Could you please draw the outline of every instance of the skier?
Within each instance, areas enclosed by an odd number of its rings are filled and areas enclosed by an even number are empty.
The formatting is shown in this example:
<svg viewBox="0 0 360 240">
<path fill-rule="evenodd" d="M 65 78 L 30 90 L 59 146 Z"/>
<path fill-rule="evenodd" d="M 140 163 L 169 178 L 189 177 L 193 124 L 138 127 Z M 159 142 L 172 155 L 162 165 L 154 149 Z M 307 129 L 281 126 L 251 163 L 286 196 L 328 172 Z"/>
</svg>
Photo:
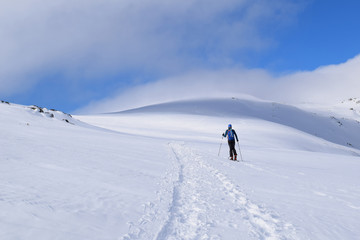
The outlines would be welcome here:
<svg viewBox="0 0 360 240">
<path fill-rule="evenodd" d="M 228 143 L 230 150 L 230 159 L 236 161 L 237 159 L 237 153 L 235 149 L 235 137 L 237 142 L 238 142 L 238 138 L 236 133 L 234 129 L 232 129 L 232 125 L 230 124 L 229 123 L 228 128 L 222 136 L 228 138 Z M 234 159 L 233 157 L 234 155 Z"/>
</svg>

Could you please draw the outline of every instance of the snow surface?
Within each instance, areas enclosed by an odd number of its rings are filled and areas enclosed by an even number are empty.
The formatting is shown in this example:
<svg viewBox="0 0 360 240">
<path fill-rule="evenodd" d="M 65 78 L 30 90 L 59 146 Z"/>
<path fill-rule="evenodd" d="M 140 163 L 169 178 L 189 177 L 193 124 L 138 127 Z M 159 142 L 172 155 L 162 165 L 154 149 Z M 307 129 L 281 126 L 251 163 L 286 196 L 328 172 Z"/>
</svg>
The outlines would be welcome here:
<svg viewBox="0 0 360 240">
<path fill-rule="evenodd" d="M 360 125 L 357 118 L 350 115 L 333 114 L 334 109 L 301 108 L 270 102 L 239 99 L 208 99 L 161 104 L 123 112 L 90 116 L 72 116 L 56 111 L 4 103 L 0 104 L 0 239 L 90 239 L 157 239 L 360 239 L 360 130 Z M 220 138 L 228 123 L 232 123 L 239 137 L 243 162 L 228 161 L 228 147 L 225 139 Z"/>
</svg>

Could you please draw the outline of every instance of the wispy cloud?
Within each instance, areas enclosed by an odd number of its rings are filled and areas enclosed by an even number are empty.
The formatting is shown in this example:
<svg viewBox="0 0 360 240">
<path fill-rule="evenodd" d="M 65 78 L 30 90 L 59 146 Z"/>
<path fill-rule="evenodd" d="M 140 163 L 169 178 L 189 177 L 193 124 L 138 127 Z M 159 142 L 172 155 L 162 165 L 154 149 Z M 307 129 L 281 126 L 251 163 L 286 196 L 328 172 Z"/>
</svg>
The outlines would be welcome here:
<svg viewBox="0 0 360 240">
<path fill-rule="evenodd" d="M 270 2 L 265 0 L 254 1 L 250 0 L 207 0 L 172 1 L 156 0 L 106 0 L 77 0 L 73 1 L 63 0 L 16 0 L 2 2 L 0 10 L 0 85 L 0 94 L 8 95 L 25 90 L 37 84 L 40 80 L 46 82 L 46 76 L 56 73 L 63 75 L 62 81 L 77 81 L 82 88 L 94 81 L 103 81 L 105 85 L 108 76 L 127 71 L 158 73 L 164 77 L 201 68 L 220 67 L 228 67 L 238 63 L 243 51 L 264 49 L 272 44 L 271 33 L 264 34 L 264 27 L 283 25 L 292 19 L 299 8 L 295 1 L 275 0 Z"/>
<path fill-rule="evenodd" d="M 107 112 L 123 110 L 130 108 L 170 101 L 182 100 L 186 99 L 226 97 L 237 97 L 246 94 L 262 99 L 290 103 L 312 102 L 332 105 L 350 97 L 359 96 L 360 83 L 359 79 L 360 73 L 360 55 L 344 63 L 337 65 L 323 66 L 313 71 L 299 72 L 294 73 L 283 76 L 274 76 L 270 73 L 266 71 L 258 69 L 249 70 L 247 69 L 232 69 L 213 71 L 199 71 L 175 77 L 163 79 L 156 82 L 140 86 L 119 94 L 111 98 L 105 99 L 99 102 L 94 102 L 79 111 L 83 113 L 93 112 Z"/>
</svg>

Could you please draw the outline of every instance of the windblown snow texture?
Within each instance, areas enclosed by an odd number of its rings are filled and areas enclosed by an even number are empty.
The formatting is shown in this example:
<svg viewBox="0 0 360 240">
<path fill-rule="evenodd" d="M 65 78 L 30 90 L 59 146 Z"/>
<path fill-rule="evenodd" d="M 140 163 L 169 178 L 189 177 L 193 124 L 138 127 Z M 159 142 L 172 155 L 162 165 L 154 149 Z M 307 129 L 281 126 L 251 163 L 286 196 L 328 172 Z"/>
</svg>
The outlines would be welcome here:
<svg viewBox="0 0 360 240">
<path fill-rule="evenodd" d="M 314 107 L 299 108 L 275 103 L 238 99 L 213 99 L 162 104 L 124 112 L 91 116 L 72 116 L 58 111 L 32 106 L 27 107 L 4 102 L 0 103 L 0 239 L 120 239 L 124 240 L 137 239 L 311 239 L 359 239 L 360 203 L 360 180 L 358 176 L 360 165 L 359 134 L 360 126 L 355 110 L 346 109 L 352 113 L 344 115 L 339 105 L 328 110 Z M 230 122 L 238 134 L 244 162 L 229 161 L 225 138 L 218 158 L 218 152 L 222 134 Z"/>
</svg>

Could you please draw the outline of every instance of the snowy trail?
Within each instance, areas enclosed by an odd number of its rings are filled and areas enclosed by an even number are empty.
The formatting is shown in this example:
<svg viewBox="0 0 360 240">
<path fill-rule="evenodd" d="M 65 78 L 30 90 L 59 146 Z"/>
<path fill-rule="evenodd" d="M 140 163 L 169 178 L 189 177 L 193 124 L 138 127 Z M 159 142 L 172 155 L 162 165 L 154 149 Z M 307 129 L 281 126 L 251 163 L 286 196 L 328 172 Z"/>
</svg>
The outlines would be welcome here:
<svg viewBox="0 0 360 240">
<path fill-rule="evenodd" d="M 187 150 L 179 144 L 169 144 L 179 165 L 178 179 L 173 186 L 173 193 L 169 211 L 168 219 L 157 236 L 156 240 L 165 239 L 217 239 L 217 235 L 209 235 L 208 232 L 210 227 L 216 225 L 216 222 L 209 215 L 213 207 L 212 202 L 208 199 L 210 195 L 208 189 L 211 183 L 206 175 L 206 173 L 201 166 L 201 162 L 196 161 L 191 164 L 192 158 L 191 153 L 183 151 Z"/>
<path fill-rule="evenodd" d="M 239 239 L 297 239 L 295 229 L 291 224 L 281 221 L 280 217 L 274 212 L 252 202 L 241 189 L 238 185 L 204 160 L 202 156 L 198 154 L 192 149 L 181 143 L 172 143 L 168 145 L 173 154 L 176 164 L 173 168 L 173 172 L 168 173 L 167 184 L 172 186 L 165 187 L 167 191 L 159 192 L 159 199 L 168 199 L 168 213 L 164 212 L 163 207 L 157 206 L 164 203 L 159 200 L 155 203 L 149 204 L 149 211 L 138 222 L 137 226 L 127 235 L 122 239 L 154 239 L 158 240 L 169 239 L 230 239 L 235 237 Z M 158 234 L 150 231 L 154 228 L 154 224 L 158 224 L 159 230 Z M 144 219 L 149 219 L 145 221 L 148 226 L 144 224 Z"/>
</svg>

